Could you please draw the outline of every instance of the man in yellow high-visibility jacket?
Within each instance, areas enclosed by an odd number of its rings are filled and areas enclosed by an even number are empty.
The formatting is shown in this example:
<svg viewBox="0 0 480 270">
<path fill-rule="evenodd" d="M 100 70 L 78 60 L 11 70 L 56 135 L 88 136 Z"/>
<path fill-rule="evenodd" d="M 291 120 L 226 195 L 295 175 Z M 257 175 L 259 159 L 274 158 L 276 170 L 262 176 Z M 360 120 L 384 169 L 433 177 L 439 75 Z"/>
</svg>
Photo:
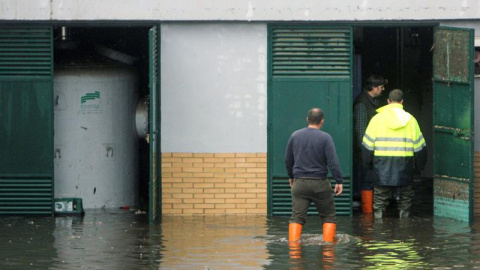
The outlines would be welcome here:
<svg viewBox="0 0 480 270">
<path fill-rule="evenodd" d="M 362 152 L 363 164 L 368 168 L 372 168 L 379 178 L 374 188 L 374 206 L 373 204 L 375 218 L 382 218 L 384 211 L 388 205 L 390 196 L 394 190 L 398 190 L 400 197 L 398 204 L 401 219 L 409 216 L 412 199 L 414 194 L 412 186 L 414 170 L 420 171 L 424 168 L 426 161 L 426 144 L 419 126 L 415 118 L 410 114 L 403 110 L 403 92 L 399 89 L 395 89 L 390 92 L 388 100 L 388 105 L 382 107 L 377 110 L 378 114 L 373 117 L 370 122 L 365 133 L 362 144 Z"/>
</svg>

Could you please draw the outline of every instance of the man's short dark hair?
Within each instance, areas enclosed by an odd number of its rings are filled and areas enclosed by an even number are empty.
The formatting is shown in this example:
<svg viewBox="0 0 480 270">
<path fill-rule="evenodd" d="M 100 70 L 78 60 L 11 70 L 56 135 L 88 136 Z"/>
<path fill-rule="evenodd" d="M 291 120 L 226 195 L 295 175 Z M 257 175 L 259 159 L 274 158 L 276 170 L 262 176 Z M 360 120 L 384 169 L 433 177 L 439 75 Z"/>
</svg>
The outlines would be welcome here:
<svg viewBox="0 0 480 270">
<path fill-rule="evenodd" d="M 319 108 L 313 108 L 308 112 L 308 116 L 307 119 L 309 124 L 312 124 L 316 125 L 320 124 L 324 117 L 324 115 L 323 111 Z"/>
<path fill-rule="evenodd" d="M 403 91 L 399 89 L 393 89 L 389 94 L 389 98 L 390 102 L 401 102 L 403 99 Z"/>
<path fill-rule="evenodd" d="M 382 76 L 381 76 L 377 74 L 371 74 L 367 79 L 364 88 L 365 90 L 370 91 L 375 87 L 377 87 L 381 85 L 385 85 L 387 83 Z"/>
</svg>

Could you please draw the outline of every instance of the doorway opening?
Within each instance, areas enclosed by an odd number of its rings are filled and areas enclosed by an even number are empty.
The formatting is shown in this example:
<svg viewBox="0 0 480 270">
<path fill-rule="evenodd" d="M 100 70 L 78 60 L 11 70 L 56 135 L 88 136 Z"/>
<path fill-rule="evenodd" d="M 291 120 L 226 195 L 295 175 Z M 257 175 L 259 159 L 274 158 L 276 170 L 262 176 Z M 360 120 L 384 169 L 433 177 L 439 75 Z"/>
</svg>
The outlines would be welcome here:
<svg viewBox="0 0 480 270">
<path fill-rule="evenodd" d="M 428 159 L 425 169 L 421 172 L 414 175 L 414 188 L 416 192 L 413 204 L 412 211 L 417 211 L 415 207 L 416 203 L 421 204 L 427 214 L 432 214 L 433 210 L 433 96 L 432 74 L 433 66 L 432 60 L 433 32 L 433 26 L 396 26 L 382 27 L 356 26 L 353 34 L 354 46 L 354 67 L 353 90 L 353 100 L 361 93 L 363 84 L 370 74 L 378 74 L 388 81 L 386 89 L 379 98 L 380 106 L 386 105 L 389 91 L 399 88 L 404 91 L 404 109 L 416 118 L 426 141 L 428 153 Z M 353 201 L 360 201 L 360 189 L 357 163 L 354 156 L 353 169 Z M 392 198 L 389 208 L 395 204 L 395 198 Z"/>
<path fill-rule="evenodd" d="M 149 203 L 149 182 L 150 162 L 148 138 L 149 50 L 149 27 L 75 27 L 54 27 L 54 146 L 55 198 L 66 197 L 77 197 L 83 199 L 83 208 L 113 208 L 136 209 L 147 212 Z"/>
</svg>

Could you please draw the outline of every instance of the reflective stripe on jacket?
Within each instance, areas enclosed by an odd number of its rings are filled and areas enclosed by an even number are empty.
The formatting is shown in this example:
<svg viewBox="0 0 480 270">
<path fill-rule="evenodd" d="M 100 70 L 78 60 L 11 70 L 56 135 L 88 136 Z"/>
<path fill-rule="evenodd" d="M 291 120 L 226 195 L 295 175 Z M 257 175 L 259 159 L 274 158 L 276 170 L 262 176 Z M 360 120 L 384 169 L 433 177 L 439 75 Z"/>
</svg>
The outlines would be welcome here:
<svg viewBox="0 0 480 270">
<path fill-rule="evenodd" d="M 368 167 L 372 167 L 378 176 L 378 185 L 399 186 L 409 184 L 412 182 L 414 166 L 417 170 L 423 169 L 426 161 L 426 143 L 416 120 L 412 115 L 403 110 L 403 105 L 398 103 L 392 103 L 377 110 L 378 114 L 373 117 L 368 126 L 362 144 L 362 152 L 364 165 Z"/>
</svg>

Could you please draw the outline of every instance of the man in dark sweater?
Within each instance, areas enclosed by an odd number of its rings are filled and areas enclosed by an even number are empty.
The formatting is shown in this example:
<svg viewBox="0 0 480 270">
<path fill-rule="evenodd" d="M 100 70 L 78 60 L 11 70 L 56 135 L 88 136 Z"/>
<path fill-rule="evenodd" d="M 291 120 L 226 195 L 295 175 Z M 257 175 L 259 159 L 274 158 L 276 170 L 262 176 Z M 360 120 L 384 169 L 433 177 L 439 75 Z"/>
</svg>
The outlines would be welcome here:
<svg viewBox="0 0 480 270">
<path fill-rule="evenodd" d="M 354 199 L 361 198 L 362 206 L 362 211 L 365 213 L 373 213 L 373 189 L 377 178 L 374 172 L 370 169 L 362 167 L 362 161 L 361 157 L 362 149 L 362 140 L 369 122 L 377 113 L 376 111 L 380 106 L 378 98 L 385 89 L 386 80 L 384 80 L 382 76 L 374 74 L 369 76 L 364 86 L 364 90 L 357 97 L 354 102 L 354 149 L 353 153 L 354 159 L 355 178 L 354 176 L 353 195 Z"/>
<path fill-rule="evenodd" d="M 337 196 L 341 194 L 343 189 L 343 178 L 332 137 L 327 133 L 320 130 L 324 122 L 322 109 L 314 108 L 309 111 L 307 119 L 308 127 L 296 131 L 291 135 L 286 148 L 285 162 L 291 188 L 293 208 L 292 215 L 289 222 L 289 242 L 295 242 L 300 239 L 302 227 L 306 222 L 307 212 L 312 201 L 315 205 L 317 210 L 323 222 L 323 231 L 324 241 L 333 242 L 336 230 L 336 225 L 335 208 L 331 185 L 327 177 L 329 168 L 336 181 L 334 192 Z"/>
</svg>

